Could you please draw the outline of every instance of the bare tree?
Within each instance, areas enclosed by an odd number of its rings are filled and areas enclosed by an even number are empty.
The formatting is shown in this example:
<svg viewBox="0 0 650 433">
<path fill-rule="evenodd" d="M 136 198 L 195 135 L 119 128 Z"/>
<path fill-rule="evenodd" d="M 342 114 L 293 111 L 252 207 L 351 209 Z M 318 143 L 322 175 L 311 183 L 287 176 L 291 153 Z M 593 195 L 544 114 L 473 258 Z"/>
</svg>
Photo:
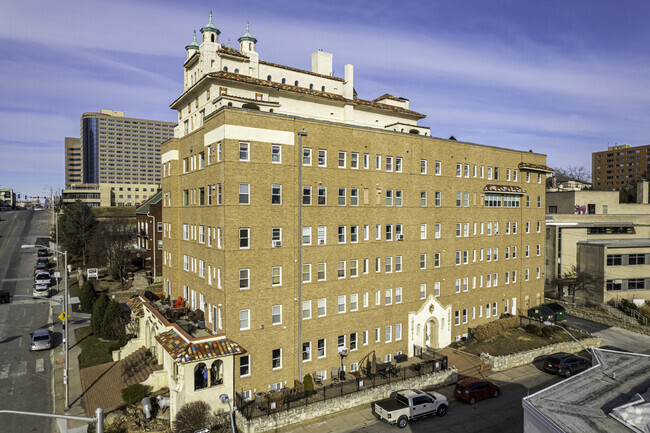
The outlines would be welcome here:
<svg viewBox="0 0 650 433">
<path fill-rule="evenodd" d="M 604 280 L 602 275 L 598 274 L 594 274 L 582 271 L 574 265 L 571 269 L 555 279 L 557 286 L 562 288 L 567 287 L 572 297 L 572 302 L 575 303 L 576 292 L 584 292 L 585 295 L 594 295 L 602 292 L 604 288 Z"/>
<path fill-rule="evenodd" d="M 83 265 L 85 266 L 90 253 L 91 245 L 91 241 L 96 230 L 98 223 L 94 213 L 89 206 L 77 200 L 76 202 L 65 207 L 63 212 L 60 217 L 58 226 L 59 226 L 61 242 L 68 251 L 75 256 L 82 258 Z"/>
<path fill-rule="evenodd" d="M 133 234 L 135 228 L 131 221 L 125 218 L 114 217 L 106 220 L 101 221 L 94 239 L 95 255 L 100 263 L 108 265 L 111 275 L 116 279 L 123 281 L 126 273 L 126 268 L 133 255 Z"/>
<path fill-rule="evenodd" d="M 591 171 L 587 167 L 583 166 L 571 165 L 567 165 L 569 166 L 555 168 L 555 175 L 563 175 L 576 180 L 589 183 L 591 182 Z"/>
</svg>

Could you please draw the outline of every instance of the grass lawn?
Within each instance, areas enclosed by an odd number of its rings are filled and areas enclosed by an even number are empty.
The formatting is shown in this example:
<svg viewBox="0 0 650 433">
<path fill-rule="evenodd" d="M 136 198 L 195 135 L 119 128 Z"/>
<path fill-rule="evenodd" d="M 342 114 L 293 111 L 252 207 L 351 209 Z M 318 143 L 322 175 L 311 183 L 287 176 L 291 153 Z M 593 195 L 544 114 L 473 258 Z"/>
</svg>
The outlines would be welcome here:
<svg viewBox="0 0 650 433">
<path fill-rule="evenodd" d="M 566 333 L 561 330 L 550 337 L 544 335 L 538 336 L 528 333 L 522 328 L 517 327 L 507 330 L 502 334 L 484 341 L 473 340 L 458 349 L 478 355 L 482 353 L 488 353 L 494 356 L 501 356 L 511 354 L 566 341 L 572 341 L 572 338 Z M 590 335 L 575 330 L 571 330 L 572 335 L 578 340 L 589 337 Z"/>
<path fill-rule="evenodd" d="M 68 282 L 69 294 L 70 297 L 78 297 L 80 294 L 80 289 L 77 278 L 68 278 Z"/>
<path fill-rule="evenodd" d="M 75 329 L 75 336 L 77 343 L 81 349 L 81 353 L 79 357 L 79 362 L 80 368 L 84 368 L 112 361 L 112 351 L 118 349 L 125 344 L 119 341 L 104 341 L 99 339 L 94 335 L 90 326 L 86 326 Z"/>
</svg>

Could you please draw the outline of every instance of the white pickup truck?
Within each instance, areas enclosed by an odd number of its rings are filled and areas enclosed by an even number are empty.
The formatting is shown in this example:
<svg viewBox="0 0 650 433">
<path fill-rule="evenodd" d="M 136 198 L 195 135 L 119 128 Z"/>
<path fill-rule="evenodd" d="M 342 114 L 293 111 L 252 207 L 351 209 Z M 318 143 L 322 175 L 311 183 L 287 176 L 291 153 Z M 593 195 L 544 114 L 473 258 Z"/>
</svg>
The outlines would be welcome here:
<svg viewBox="0 0 650 433">
<path fill-rule="evenodd" d="M 400 428 L 405 428 L 410 420 L 414 420 L 433 415 L 443 416 L 447 413 L 448 403 L 447 398 L 442 394 L 435 392 L 426 392 L 416 389 L 408 389 L 392 393 L 390 398 L 385 399 L 373 402 L 371 406 L 373 415 L 378 419 L 391 424 L 395 424 Z"/>
</svg>

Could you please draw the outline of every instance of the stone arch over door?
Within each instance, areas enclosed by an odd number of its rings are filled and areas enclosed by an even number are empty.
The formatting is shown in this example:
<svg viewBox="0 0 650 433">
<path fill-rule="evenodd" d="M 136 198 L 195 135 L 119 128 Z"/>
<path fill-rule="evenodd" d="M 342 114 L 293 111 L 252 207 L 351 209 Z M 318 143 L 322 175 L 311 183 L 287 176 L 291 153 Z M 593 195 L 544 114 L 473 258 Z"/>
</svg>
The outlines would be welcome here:
<svg viewBox="0 0 650 433">
<path fill-rule="evenodd" d="M 443 306 L 435 297 L 431 296 L 424 301 L 424 302 L 418 311 L 409 313 L 409 341 L 408 354 L 410 357 L 414 356 L 414 346 L 438 348 L 445 347 L 451 343 L 451 329 L 449 325 L 451 314 L 451 306 Z"/>
</svg>

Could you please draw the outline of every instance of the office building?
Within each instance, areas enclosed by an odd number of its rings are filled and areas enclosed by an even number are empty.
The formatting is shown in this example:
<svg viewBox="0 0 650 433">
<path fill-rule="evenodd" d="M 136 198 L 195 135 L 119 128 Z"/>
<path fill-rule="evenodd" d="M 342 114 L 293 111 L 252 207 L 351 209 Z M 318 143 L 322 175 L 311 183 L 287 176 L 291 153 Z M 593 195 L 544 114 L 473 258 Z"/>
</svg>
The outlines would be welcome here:
<svg viewBox="0 0 650 433">
<path fill-rule="evenodd" d="M 429 128 L 417 123 L 426 116 L 410 109 L 408 100 L 385 94 L 369 101 L 355 95 L 353 65 L 346 65 L 344 78 L 333 76 L 332 55 L 321 50 L 312 54 L 312 71 L 260 61 L 255 39 L 247 28 L 237 49 L 219 44 L 219 31 L 211 22 L 202 29 L 202 44 L 195 40 L 186 47 L 183 94 L 170 105 L 179 113 L 176 137 L 162 144 L 163 260 L 163 288 L 172 299 L 183 297 L 190 308 L 204 310 L 206 328 L 243 348 L 234 358 L 234 389 L 249 399 L 256 393 L 289 386 L 309 373 L 328 379 L 342 365 L 347 372 L 359 369 L 359 361 L 373 350 L 379 360 L 389 361 L 399 354 L 414 355 L 415 348 L 441 348 L 466 335 L 469 328 L 494 320 L 504 313 L 516 313 L 543 302 L 544 191 L 548 169 L 545 155 L 465 142 L 430 137 Z"/>
<path fill-rule="evenodd" d="M 607 151 L 596 152 L 592 153 L 592 180 L 593 188 L 599 190 L 628 188 L 633 186 L 638 180 L 642 179 L 642 175 L 647 172 L 650 165 L 650 145 L 636 146 L 626 145 L 621 145 L 609 146 Z"/>
</svg>

